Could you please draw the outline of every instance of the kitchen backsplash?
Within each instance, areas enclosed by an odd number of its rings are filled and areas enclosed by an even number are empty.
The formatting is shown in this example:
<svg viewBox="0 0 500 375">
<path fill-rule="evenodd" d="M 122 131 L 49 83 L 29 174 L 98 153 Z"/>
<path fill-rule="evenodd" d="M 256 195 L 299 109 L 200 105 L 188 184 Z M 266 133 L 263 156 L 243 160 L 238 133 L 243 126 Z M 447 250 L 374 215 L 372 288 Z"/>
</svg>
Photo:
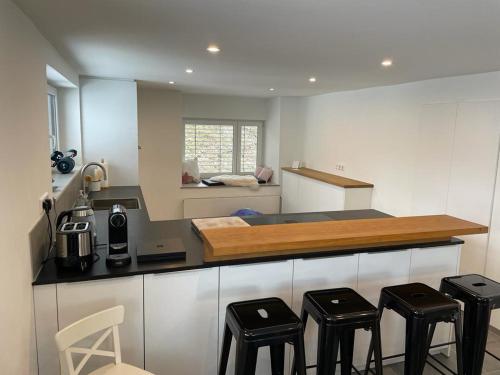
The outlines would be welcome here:
<svg viewBox="0 0 500 375">
<path fill-rule="evenodd" d="M 47 254 L 49 245 L 48 222 L 46 215 L 43 215 L 35 224 L 29 234 L 31 256 L 32 274 L 34 279 L 41 268 L 43 260 L 47 257 Z M 51 217 L 54 241 L 55 239 L 55 223 L 57 216 L 59 213 L 72 207 L 79 194 L 81 187 L 81 180 L 79 176 L 75 176 L 65 187 L 63 191 L 56 195 L 54 208 L 51 212 Z"/>
</svg>

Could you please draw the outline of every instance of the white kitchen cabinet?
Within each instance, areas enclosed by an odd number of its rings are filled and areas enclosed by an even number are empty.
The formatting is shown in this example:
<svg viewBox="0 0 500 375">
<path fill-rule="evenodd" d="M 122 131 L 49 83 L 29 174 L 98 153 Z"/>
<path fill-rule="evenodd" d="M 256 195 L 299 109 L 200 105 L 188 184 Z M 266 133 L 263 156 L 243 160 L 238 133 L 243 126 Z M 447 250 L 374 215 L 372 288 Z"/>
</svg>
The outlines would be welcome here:
<svg viewBox="0 0 500 375">
<path fill-rule="evenodd" d="M 489 226 L 497 171 L 500 128 L 500 101 L 490 101 L 464 102 L 459 104 L 456 125 L 453 156 L 451 168 L 447 206 L 447 214 Z M 466 241 L 462 248 L 460 273 L 484 273 L 486 262 L 488 239 L 488 234 L 479 234 L 466 237 Z"/>
<path fill-rule="evenodd" d="M 221 348 L 222 342 L 226 309 L 227 305 L 233 302 L 260 298 L 275 297 L 280 298 L 290 306 L 292 301 L 292 292 L 293 260 L 271 262 L 246 265 L 225 266 L 220 268 L 219 321 L 219 345 Z M 263 375 L 271 375 L 269 348 L 264 347 L 258 350 L 258 358 L 256 374 Z M 234 368 L 235 342 L 233 338 L 227 370 L 227 374 L 234 374 Z M 286 351 L 285 368 L 285 373 L 289 373 L 289 347 Z"/>
<path fill-rule="evenodd" d="M 59 330 L 80 319 L 97 312 L 118 305 L 122 305 L 126 308 L 124 322 L 119 328 L 122 356 L 123 361 L 140 368 L 144 368 L 143 293 L 143 276 L 137 276 L 73 283 L 57 284 L 57 297 Z M 108 358 L 92 357 L 85 368 L 89 371 L 111 361 Z M 112 348 L 111 339 L 103 343 L 103 348 Z"/>
<path fill-rule="evenodd" d="M 397 251 L 386 252 L 364 253 L 360 254 L 359 262 L 358 281 L 358 292 L 365 298 L 377 307 L 382 287 L 408 283 L 410 275 L 410 270 L 411 250 Z M 381 323 L 382 348 L 383 356 L 386 356 L 403 353 L 405 344 L 405 321 L 401 316 L 390 310 L 384 310 Z M 370 338 L 372 334 L 361 330 L 356 331 L 355 346 L 355 363 L 360 364 L 365 362 Z"/>
<path fill-rule="evenodd" d="M 455 127 L 457 112 L 457 103 L 433 103 L 422 106 L 420 117 L 416 151 L 416 160 L 413 180 L 412 215 L 421 215 L 442 214 L 446 213 L 447 201 L 449 186 L 449 177 L 452 160 Z"/>
<path fill-rule="evenodd" d="M 33 288 L 34 305 L 37 348 L 38 370 L 38 375 L 54 375 L 60 373 L 59 354 L 54 337 L 58 331 L 57 310 L 57 297 L 56 284 L 40 285 Z"/>
<path fill-rule="evenodd" d="M 144 275 L 145 356 L 145 369 L 155 374 L 176 375 L 217 375 L 218 313 L 218 299 L 219 267 L 161 274 Z"/>
<path fill-rule="evenodd" d="M 344 256 L 337 256 L 306 259 L 298 259 L 294 260 L 293 286 L 293 310 L 300 316 L 303 298 L 303 294 L 308 291 L 334 288 L 345 287 L 356 289 L 357 285 L 358 266 L 359 254 Z M 307 365 L 313 365 L 317 363 L 317 350 L 318 328 L 313 319 L 309 318 L 306 328 L 305 337 L 306 361 Z M 316 372 L 314 367 L 307 372 L 312 374 Z"/>
<path fill-rule="evenodd" d="M 458 274 L 460 254 L 460 245 L 453 245 L 451 246 L 421 248 L 411 249 L 411 256 L 410 282 L 421 282 L 439 290 L 441 280 L 443 277 L 454 276 Z M 445 343 L 450 341 L 452 329 L 451 324 L 447 323 L 439 323 L 434 334 L 433 344 Z"/>
<path fill-rule="evenodd" d="M 282 195 L 281 208 L 281 213 L 288 213 L 299 212 L 299 180 L 297 175 L 284 171 L 282 171 L 281 184 L 282 190 L 281 197 Z"/>
<path fill-rule="evenodd" d="M 281 183 L 282 187 L 282 213 L 312 212 L 333 211 L 355 209 L 367 209 L 371 207 L 372 188 L 345 188 L 293 173 L 283 170 Z"/>
<path fill-rule="evenodd" d="M 491 221 L 489 231 L 489 237 L 487 253 L 487 260 L 485 270 L 485 275 L 493 280 L 500 281 L 500 165 L 499 163 L 497 172 L 494 196 L 493 205 L 491 215 Z M 500 310 L 492 310 L 491 325 L 498 329 L 500 328 Z"/>
</svg>

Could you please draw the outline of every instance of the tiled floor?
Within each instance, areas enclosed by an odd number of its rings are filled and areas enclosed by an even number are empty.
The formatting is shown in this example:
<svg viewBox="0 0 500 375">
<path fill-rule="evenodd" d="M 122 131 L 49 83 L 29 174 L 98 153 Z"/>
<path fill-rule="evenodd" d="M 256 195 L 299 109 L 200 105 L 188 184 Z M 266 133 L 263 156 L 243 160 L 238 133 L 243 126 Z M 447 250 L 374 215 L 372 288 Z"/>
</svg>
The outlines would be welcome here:
<svg viewBox="0 0 500 375">
<path fill-rule="evenodd" d="M 483 374 L 492 375 L 500 375 L 500 362 L 486 353 L 483 368 Z M 500 357 L 500 334 L 493 331 L 490 331 L 488 338 L 487 349 L 493 354 Z M 384 367 L 384 375 L 400 375 L 404 373 L 403 363 L 397 363 L 399 364 L 388 365 Z M 455 371 L 456 371 L 456 360 L 454 348 L 450 357 L 440 354 L 436 356 L 437 358 Z M 424 375 L 440 375 L 441 373 L 434 369 L 428 364 L 427 364 L 424 371 Z M 434 361 L 430 360 L 432 362 L 446 374 L 450 374 L 450 373 L 438 365 Z"/>
</svg>

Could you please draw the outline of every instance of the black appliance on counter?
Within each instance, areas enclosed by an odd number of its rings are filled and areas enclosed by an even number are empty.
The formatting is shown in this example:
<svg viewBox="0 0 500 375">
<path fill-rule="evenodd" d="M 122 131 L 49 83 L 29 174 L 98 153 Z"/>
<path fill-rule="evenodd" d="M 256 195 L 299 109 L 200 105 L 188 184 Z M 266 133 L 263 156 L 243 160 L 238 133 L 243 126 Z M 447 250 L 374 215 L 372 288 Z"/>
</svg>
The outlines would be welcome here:
<svg viewBox="0 0 500 375">
<path fill-rule="evenodd" d="M 106 260 L 106 264 L 111 267 L 119 267 L 129 265 L 131 262 L 131 258 L 128 252 L 128 222 L 126 208 L 118 203 L 112 206 L 109 212 L 108 223 L 108 255 Z"/>
<path fill-rule="evenodd" d="M 186 250 L 183 242 L 181 238 L 159 238 L 161 239 L 151 240 L 139 244 L 137 248 L 137 263 L 157 262 L 186 260 Z"/>
</svg>

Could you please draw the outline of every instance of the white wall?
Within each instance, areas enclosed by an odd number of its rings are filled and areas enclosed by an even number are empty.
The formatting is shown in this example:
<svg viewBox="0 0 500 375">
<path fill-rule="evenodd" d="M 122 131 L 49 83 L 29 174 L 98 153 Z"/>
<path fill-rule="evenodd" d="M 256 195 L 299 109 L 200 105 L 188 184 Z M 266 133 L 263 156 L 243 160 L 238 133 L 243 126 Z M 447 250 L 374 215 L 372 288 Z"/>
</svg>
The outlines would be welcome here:
<svg viewBox="0 0 500 375">
<path fill-rule="evenodd" d="M 201 95 L 183 95 L 178 92 L 159 88 L 138 87 L 138 118 L 140 151 L 139 158 L 140 184 L 142 188 L 151 220 L 162 220 L 179 219 L 183 217 L 183 200 L 187 198 L 242 197 L 254 197 L 264 195 L 280 195 L 279 187 L 265 187 L 256 191 L 244 188 L 209 188 L 205 189 L 187 188 L 181 188 L 182 155 L 183 127 L 182 122 L 183 117 L 227 119 L 241 119 L 264 120 L 267 126 L 268 105 L 266 99 Z"/>
<path fill-rule="evenodd" d="M 268 116 L 263 133 L 264 137 L 263 160 L 265 165 L 273 169 L 273 174 L 272 181 L 278 183 L 280 179 L 279 167 L 280 160 L 281 114 L 281 98 L 277 97 L 269 100 L 268 107 Z"/>
<path fill-rule="evenodd" d="M 80 93 L 78 88 L 65 88 L 59 87 L 57 90 L 57 98 L 59 133 L 59 147 L 64 152 L 70 149 L 76 149 L 78 152 L 76 159 L 77 164 L 81 164 L 82 160 L 81 120 L 80 105 Z"/>
<path fill-rule="evenodd" d="M 42 37 L 29 19 L 9 0 L 0 0 L 0 86 L 0 160 L 5 161 L 2 165 L 2 174 L 6 177 L 0 187 L 0 200 L 5 214 L 0 215 L 0 257 L 2 261 L 2 271 L 0 275 L 0 327 L 1 336 L 0 345 L 0 368 L 2 374 L 23 375 L 37 373 L 34 336 L 30 256 L 28 232 L 40 216 L 38 205 L 39 198 L 44 192 L 51 191 L 51 173 L 48 157 L 48 145 L 47 136 L 48 124 L 46 78 L 46 64 L 49 64 L 65 74 L 73 83 L 77 84 L 77 73 L 57 53 L 53 47 Z M 15 155 L 16 162 L 6 162 L 12 160 Z"/>
<path fill-rule="evenodd" d="M 182 167 L 182 123 L 181 119 L 182 99 L 180 92 L 158 89 L 138 88 L 138 107 L 139 141 L 141 148 L 139 155 L 139 167 L 140 183 L 147 206 L 149 215 L 152 220 L 158 220 L 164 218 L 182 218 L 182 202 L 179 195 Z"/>
<path fill-rule="evenodd" d="M 273 182 L 279 183 L 281 174 L 280 168 L 284 166 L 291 166 L 292 160 L 301 160 L 303 155 L 303 139 L 304 129 L 300 119 L 301 112 L 300 111 L 301 98 L 295 97 L 277 97 L 269 100 L 268 107 L 268 116 L 264 133 L 264 163 L 274 170 L 273 178 Z"/>
<path fill-rule="evenodd" d="M 309 167 L 339 174 L 333 167 L 340 161 L 346 165 L 343 175 L 374 183 L 373 208 L 399 216 L 430 213 L 447 213 L 488 225 L 496 168 L 500 123 L 496 120 L 500 102 L 493 101 L 500 98 L 500 72 L 494 73 L 439 79 L 401 85 L 335 93 L 301 99 L 301 121 L 305 129 L 304 142 L 304 159 Z M 487 235 L 467 237 L 462 257 L 462 272 L 484 272 Z"/>
<path fill-rule="evenodd" d="M 100 161 L 103 157 L 109 164 L 110 175 L 109 180 L 111 186 L 139 185 L 138 164 L 138 139 L 137 116 L 137 86 L 135 81 L 88 78 L 81 78 L 80 83 L 82 130 L 82 147 L 85 162 Z"/>
<path fill-rule="evenodd" d="M 183 94 L 183 105 L 182 116 L 194 118 L 219 119 L 248 120 L 261 120 L 263 121 L 267 119 L 267 99 L 260 98 L 216 95 L 188 94 Z"/>
</svg>

